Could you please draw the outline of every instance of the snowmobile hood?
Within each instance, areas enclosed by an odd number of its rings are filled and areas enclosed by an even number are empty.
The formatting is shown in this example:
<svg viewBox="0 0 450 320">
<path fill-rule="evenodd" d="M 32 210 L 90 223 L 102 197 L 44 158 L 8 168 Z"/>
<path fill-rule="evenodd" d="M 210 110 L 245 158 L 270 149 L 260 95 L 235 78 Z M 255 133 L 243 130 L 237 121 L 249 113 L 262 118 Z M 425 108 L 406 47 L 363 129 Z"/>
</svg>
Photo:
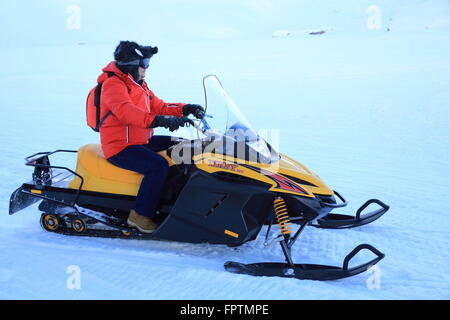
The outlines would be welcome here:
<svg viewBox="0 0 450 320">
<path fill-rule="evenodd" d="M 333 191 L 326 185 L 320 177 L 299 162 L 289 157 L 284 154 L 280 154 L 279 167 L 277 172 L 283 176 L 294 182 L 311 193 L 315 194 L 326 195 L 332 195 Z"/>
<path fill-rule="evenodd" d="M 283 154 L 280 154 L 280 159 L 270 164 L 257 163 L 225 155 L 209 153 L 204 153 L 193 157 L 194 162 L 199 169 L 211 173 L 227 173 L 244 177 L 270 185 L 270 191 L 292 194 L 307 197 L 315 197 L 315 195 L 323 195 L 328 196 L 334 193 L 318 176 L 301 164 Z"/>
</svg>

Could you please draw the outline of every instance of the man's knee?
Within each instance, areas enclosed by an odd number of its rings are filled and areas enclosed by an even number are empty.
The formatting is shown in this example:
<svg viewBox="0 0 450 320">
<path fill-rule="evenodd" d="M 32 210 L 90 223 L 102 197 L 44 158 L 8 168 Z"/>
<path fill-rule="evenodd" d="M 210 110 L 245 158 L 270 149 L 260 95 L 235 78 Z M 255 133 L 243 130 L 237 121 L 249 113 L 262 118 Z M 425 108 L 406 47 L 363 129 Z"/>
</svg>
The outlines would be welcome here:
<svg viewBox="0 0 450 320">
<path fill-rule="evenodd" d="M 160 156 L 156 157 L 154 158 L 156 159 L 152 159 L 151 163 L 147 170 L 147 173 L 153 172 L 157 172 L 163 175 L 167 175 L 168 170 L 169 166 L 167 161 L 164 157 Z"/>
</svg>

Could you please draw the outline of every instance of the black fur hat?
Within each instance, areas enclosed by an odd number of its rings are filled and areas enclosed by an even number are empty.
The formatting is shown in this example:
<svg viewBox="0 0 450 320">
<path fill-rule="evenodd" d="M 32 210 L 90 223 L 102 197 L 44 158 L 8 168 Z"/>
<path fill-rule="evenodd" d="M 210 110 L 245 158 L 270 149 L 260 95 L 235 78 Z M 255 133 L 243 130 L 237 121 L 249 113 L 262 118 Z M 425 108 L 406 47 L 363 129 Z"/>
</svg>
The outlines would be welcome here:
<svg viewBox="0 0 450 320">
<path fill-rule="evenodd" d="M 122 62 L 127 62 L 143 58 L 150 58 L 158 52 L 158 48 L 149 46 L 141 46 L 135 42 L 129 41 L 120 41 L 119 45 L 116 48 L 114 55 L 114 60 Z"/>
<path fill-rule="evenodd" d="M 138 77 L 138 65 L 120 65 L 121 62 L 124 63 L 147 58 L 148 59 L 158 52 L 158 48 L 149 46 L 141 46 L 135 42 L 129 41 L 120 41 L 119 45 L 116 48 L 114 54 L 114 58 L 117 63 L 117 67 L 126 74 L 130 73 L 136 80 Z"/>
</svg>

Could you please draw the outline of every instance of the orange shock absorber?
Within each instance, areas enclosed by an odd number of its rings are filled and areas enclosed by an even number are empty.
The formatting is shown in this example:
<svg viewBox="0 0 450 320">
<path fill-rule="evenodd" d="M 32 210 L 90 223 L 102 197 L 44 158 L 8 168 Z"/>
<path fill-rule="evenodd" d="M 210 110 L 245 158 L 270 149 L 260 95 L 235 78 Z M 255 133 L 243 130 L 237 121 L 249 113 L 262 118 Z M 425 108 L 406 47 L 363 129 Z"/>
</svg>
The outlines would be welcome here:
<svg viewBox="0 0 450 320">
<path fill-rule="evenodd" d="M 292 233 L 291 225 L 290 220 L 285 201 L 282 197 L 277 197 L 274 201 L 274 209 L 281 233 L 286 236 Z"/>
</svg>

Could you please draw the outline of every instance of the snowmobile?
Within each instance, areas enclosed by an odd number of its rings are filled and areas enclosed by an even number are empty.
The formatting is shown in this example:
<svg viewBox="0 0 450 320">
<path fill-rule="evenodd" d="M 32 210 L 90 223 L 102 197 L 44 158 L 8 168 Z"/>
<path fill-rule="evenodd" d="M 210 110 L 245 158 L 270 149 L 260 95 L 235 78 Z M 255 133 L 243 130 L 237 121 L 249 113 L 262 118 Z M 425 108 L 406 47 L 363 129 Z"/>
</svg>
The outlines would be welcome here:
<svg viewBox="0 0 450 320">
<path fill-rule="evenodd" d="M 160 225 L 152 234 L 145 234 L 127 225 L 126 220 L 134 201 L 142 179 L 140 174 L 116 167 L 105 159 L 99 144 L 88 144 L 76 150 L 60 150 L 36 153 L 26 158 L 26 165 L 34 168 L 31 181 L 24 184 L 12 193 L 10 200 L 9 214 L 13 214 L 37 202 L 41 213 L 40 224 L 47 231 L 70 235 L 162 240 L 198 243 L 224 244 L 232 247 L 241 245 L 256 238 L 264 226 L 267 226 L 266 242 L 279 242 L 286 261 L 278 263 L 265 262 L 246 264 L 230 261 L 223 265 L 228 272 L 258 276 L 273 276 L 317 280 L 333 280 L 349 277 L 363 272 L 384 258 L 384 254 L 369 244 L 360 244 L 346 256 L 341 267 L 312 264 L 298 264 L 293 261 L 291 250 L 306 226 L 321 228 L 338 229 L 358 227 L 375 221 L 388 210 L 389 206 L 376 199 L 369 200 L 360 207 L 354 216 L 334 213 L 333 209 L 345 207 L 347 203 L 343 196 L 328 187 L 317 175 L 295 160 L 277 151 L 259 134 L 251 126 L 245 117 L 227 94 L 218 78 L 214 74 L 203 78 L 206 111 L 204 117 L 196 122 L 196 139 L 176 138 L 177 144 L 158 153 L 169 162 L 169 171 L 155 219 Z M 76 155 L 76 169 L 51 163 L 50 159 L 60 153 Z M 354 267 L 349 266 L 350 260 L 364 249 L 372 252 L 375 256 L 371 261 Z M 277 237 L 269 239 L 270 231 L 274 225 L 278 225 Z M 374 211 L 362 213 L 371 204 L 378 206 Z"/>
</svg>

